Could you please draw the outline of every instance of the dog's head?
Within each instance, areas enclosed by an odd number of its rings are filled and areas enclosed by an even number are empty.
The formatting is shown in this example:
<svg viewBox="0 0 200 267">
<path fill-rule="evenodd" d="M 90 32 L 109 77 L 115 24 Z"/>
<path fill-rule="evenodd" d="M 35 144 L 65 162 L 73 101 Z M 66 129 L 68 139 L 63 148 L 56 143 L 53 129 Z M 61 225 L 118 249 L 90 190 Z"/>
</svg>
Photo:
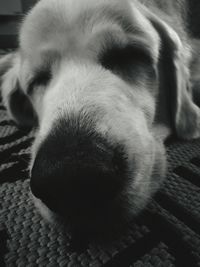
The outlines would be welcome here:
<svg viewBox="0 0 200 267">
<path fill-rule="evenodd" d="M 104 216 L 113 217 L 121 210 L 125 217 L 139 212 L 158 187 L 165 174 L 166 162 L 163 141 L 168 134 L 169 129 L 175 130 L 180 137 L 197 137 L 196 124 L 197 110 L 190 97 L 188 89 L 189 74 L 187 69 L 188 59 L 180 38 L 169 26 L 144 7 L 136 2 L 112 0 L 105 1 L 55 0 L 44 0 L 39 2 L 26 18 L 20 31 L 20 47 L 18 52 L 1 59 L 2 93 L 4 101 L 12 118 L 20 125 L 30 125 L 37 121 L 38 129 L 32 151 L 32 160 L 30 165 L 31 189 L 36 203 L 40 208 L 43 215 L 49 218 L 54 212 L 63 216 L 73 223 L 85 223 L 103 220 Z M 189 112 L 191 117 L 188 121 Z"/>
</svg>

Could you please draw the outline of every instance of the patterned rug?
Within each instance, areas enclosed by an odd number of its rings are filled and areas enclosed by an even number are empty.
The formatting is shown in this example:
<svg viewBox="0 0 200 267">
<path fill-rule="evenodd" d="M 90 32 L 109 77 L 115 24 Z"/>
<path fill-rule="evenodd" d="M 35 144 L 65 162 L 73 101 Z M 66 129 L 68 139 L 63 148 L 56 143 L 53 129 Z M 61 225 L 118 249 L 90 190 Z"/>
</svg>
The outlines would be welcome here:
<svg viewBox="0 0 200 267">
<path fill-rule="evenodd" d="M 72 240 L 70 234 L 65 229 L 56 227 L 48 224 L 41 218 L 33 204 L 29 194 L 29 181 L 27 169 L 30 147 L 34 133 L 21 131 L 14 126 L 7 116 L 5 108 L 0 103 L 0 266 L 18 266 L 22 267 L 33 266 L 89 266 L 93 267 L 104 266 L 122 267 L 131 266 L 138 267 L 177 266 L 181 267 L 185 266 L 190 267 L 200 266 L 200 140 L 189 142 L 176 141 L 167 145 L 169 168 L 167 177 L 162 187 L 148 207 L 137 220 L 131 223 L 127 232 L 117 240 L 105 245 L 88 242 L 79 248 L 72 246 Z"/>
</svg>

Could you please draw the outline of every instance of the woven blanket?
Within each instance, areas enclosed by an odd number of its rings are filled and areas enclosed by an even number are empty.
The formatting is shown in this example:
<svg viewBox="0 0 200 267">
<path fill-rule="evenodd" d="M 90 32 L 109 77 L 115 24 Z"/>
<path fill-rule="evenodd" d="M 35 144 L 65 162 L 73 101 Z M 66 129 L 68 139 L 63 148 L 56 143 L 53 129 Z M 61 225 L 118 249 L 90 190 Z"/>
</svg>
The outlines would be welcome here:
<svg viewBox="0 0 200 267">
<path fill-rule="evenodd" d="M 131 266 L 139 267 L 162 266 L 170 267 L 174 266 L 187 267 L 200 266 L 200 139 L 190 142 L 176 141 L 167 145 L 168 163 L 168 174 L 162 187 L 142 214 L 130 224 L 126 233 L 117 240 L 112 241 L 105 245 L 88 241 L 78 248 L 72 245 L 71 235 L 66 229 L 53 226 L 45 222 L 34 206 L 29 193 L 29 180 L 27 168 L 29 159 L 30 146 L 33 139 L 33 133 L 21 131 L 15 127 L 8 117 L 4 106 L 0 103 L 0 266 L 18 266 L 22 267 L 33 266 L 89 266 L 93 267 L 104 266 L 122 267 Z"/>
</svg>

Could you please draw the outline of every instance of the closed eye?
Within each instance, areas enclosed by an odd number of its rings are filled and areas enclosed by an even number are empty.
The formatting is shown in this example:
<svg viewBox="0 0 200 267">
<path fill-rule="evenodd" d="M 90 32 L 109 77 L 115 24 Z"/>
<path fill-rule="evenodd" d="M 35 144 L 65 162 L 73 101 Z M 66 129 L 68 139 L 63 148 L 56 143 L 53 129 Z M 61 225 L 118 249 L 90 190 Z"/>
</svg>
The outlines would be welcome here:
<svg viewBox="0 0 200 267">
<path fill-rule="evenodd" d="M 31 80 L 28 86 L 27 92 L 30 96 L 31 95 L 33 94 L 35 88 L 39 86 L 46 86 L 48 84 L 51 79 L 52 75 L 50 70 L 39 70 L 41 71 L 37 71 L 33 78 Z"/>
<path fill-rule="evenodd" d="M 105 49 L 105 51 L 102 51 L 99 57 L 100 62 L 103 67 L 112 71 L 115 73 L 120 74 L 127 78 L 133 77 L 134 78 L 133 74 L 137 74 L 146 67 L 151 68 L 153 61 L 149 52 L 149 51 L 142 47 L 131 45 L 133 44 L 129 44 L 124 47 L 120 47 L 119 45 L 114 45 L 109 48 Z"/>
</svg>

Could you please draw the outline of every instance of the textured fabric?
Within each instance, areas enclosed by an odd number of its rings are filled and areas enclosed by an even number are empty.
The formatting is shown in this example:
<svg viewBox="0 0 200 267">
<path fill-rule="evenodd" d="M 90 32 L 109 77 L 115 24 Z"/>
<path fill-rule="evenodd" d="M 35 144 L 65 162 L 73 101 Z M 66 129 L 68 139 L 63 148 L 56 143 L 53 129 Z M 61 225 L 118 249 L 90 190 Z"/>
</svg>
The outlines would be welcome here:
<svg viewBox="0 0 200 267">
<path fill-rule="evenodd" d="M 38 213 L 32 202 L 29 193 L 29 181 L 27 169 L 29 158 L 30 146 L 33 139 L 33 133 L 29 133 L 18 130 L 8 118 L 4 107 L 0 104 L 0 266 L 18 266 L 22 267 L 33 266 L 111 266 L 115 267 L 120 266 L 148 267 L 153 266 L 186 266 L 191 267 L 200 265 L 200 140 L 189 142 L 183 142 L 177 141 L 167 145 L 168 160 L 169 164 L 167 177 L 162 187 L 142 215 L 130 224 L 128 232 L 117 241 L 113 241 L 106 245 L 95 244 L 88 242 L 78 249 L 73 247 L 70 234 L 62 226 L 58 227 L 47 224 Z"/>
</svg>

